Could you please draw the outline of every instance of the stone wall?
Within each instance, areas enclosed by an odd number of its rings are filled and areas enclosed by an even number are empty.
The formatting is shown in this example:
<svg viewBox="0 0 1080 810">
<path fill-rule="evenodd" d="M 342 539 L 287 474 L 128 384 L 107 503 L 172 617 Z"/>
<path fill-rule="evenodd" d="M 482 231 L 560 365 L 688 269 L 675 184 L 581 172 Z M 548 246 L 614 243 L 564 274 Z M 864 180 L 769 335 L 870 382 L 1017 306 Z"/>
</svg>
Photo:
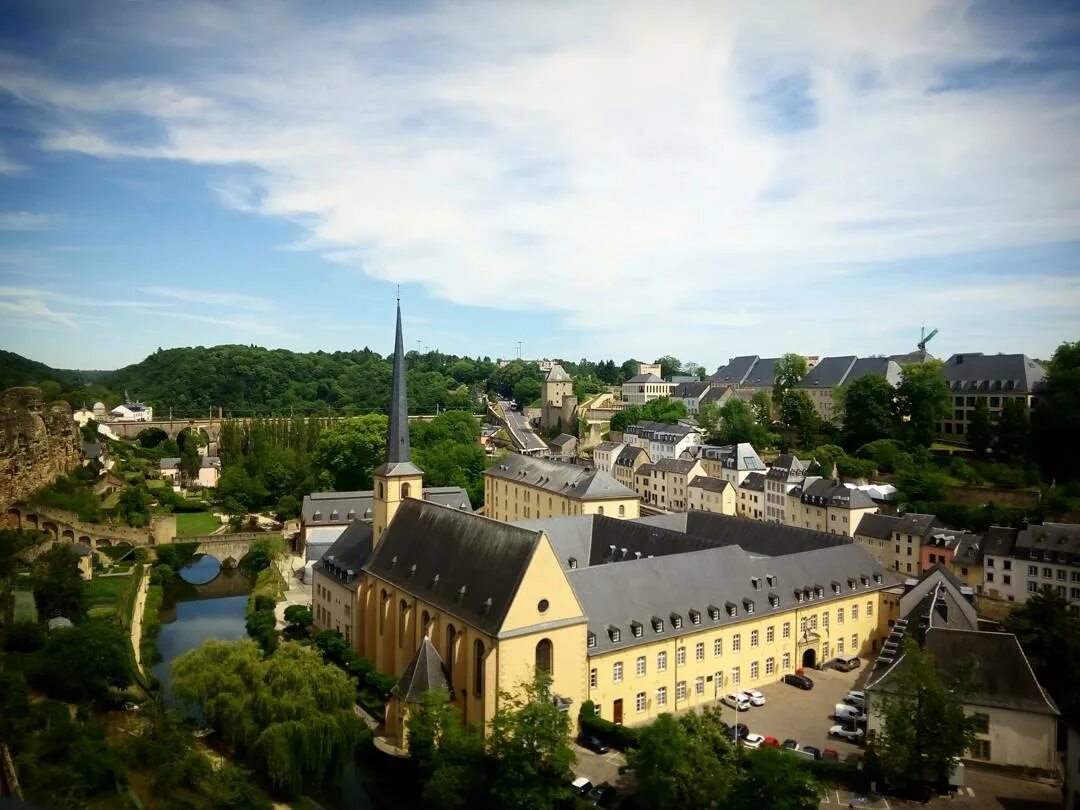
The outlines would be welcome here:
<svg viewBox="0 0 1080 810">
<path fill-rule="evenodd" d="M 33 387 L 10 388 L 0 394 L 0 509 L 28 498 L 34 492 L 77 466 L 81 459 L 81 439 L 78 425 L 73 421 L 71 407 L 65 402 L 55 402 L 45 406 L 40 390 Z"/>
</svg>

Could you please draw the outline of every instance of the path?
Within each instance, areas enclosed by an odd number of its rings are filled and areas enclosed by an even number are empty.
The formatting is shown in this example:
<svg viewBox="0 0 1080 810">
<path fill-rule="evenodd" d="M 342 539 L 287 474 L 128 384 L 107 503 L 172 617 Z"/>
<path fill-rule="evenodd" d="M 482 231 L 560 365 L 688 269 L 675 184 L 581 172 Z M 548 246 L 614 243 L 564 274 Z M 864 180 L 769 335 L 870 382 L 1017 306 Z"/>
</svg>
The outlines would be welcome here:
<svg viewBox="0 0 1080 810">
<path fill-rule="evenodd" d="M 288 554 L 276 562 L 282 577 L 287 585 L 287 589 L 282 600 L 278 602 L 275 608 L 278 629 L 283 629 L 286 625 L 284 617 L 285 609 L 291 605 L 302 605 L 310 609 L 312 605 L 311 587 L 309 583 L 301 582 L 296 575 L 304 566 L 304 558 L 298 555 Z"/>
<path fill-rule="evenodd" d="M 141 636 L 144 612 L 150 577 L 148 565 L 142 565 L 142 576 L 134 605 L 130 631 L 133 650 L 137 669 L 141 670 Z"/>
</svg>

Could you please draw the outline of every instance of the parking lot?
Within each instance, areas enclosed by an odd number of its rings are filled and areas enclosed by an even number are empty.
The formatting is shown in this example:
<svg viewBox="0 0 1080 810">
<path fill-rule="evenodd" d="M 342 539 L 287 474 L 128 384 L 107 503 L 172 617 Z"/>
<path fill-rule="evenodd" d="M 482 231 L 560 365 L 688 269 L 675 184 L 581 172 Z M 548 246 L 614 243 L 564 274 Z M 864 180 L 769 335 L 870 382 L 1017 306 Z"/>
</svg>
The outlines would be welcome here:
<svg viewBox="0 0 1080 810">
<path fill-rule="evenodd" d="M 806 674 L 814 681 L 814 689 L 807 691 L 779 682 L 758 689 L 766 698 L 766 705 L 738 713 L 737 721 L 746 724 L 752 733 L 775 737 L 780 741 L 790 738 L 797 740 L 800 746 L 810 745 L 820 749 L 831 748 L 838 752 L 842 761 L 851 753 L 861 753 L 861 747 L 837 738 L 830 738 L 828 734 L 829 726 L 836 724 L 832 717 L 835 704 L 843 702 L 844 695 L 864 681 L 858 677 L 870 667 L 870 663 L 865 663 L 860 670 L 844 673 L 834 670 L 807 670 Z M 724 720 L 730 723 L 736 722 L 734 710 L 724 705 Z"/>
</svg>

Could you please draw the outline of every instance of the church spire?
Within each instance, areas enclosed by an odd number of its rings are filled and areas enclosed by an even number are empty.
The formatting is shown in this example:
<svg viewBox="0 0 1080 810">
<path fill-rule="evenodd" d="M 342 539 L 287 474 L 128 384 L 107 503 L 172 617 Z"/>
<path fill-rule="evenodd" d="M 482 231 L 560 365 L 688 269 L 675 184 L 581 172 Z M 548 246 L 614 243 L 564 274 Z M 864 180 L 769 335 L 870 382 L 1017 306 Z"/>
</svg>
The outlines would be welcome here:
<svg viewBox="0 0 1080 810">
<path fill-rule="evenodd" d="M 387 461 L 391 464 L 411 461 L 406 384 L 406 371 L 400 307 L 400 300 L 398 300 L 397 308 L 396 331 L 393 365 L 392 391 L 389 424 Z"/>
</svg>

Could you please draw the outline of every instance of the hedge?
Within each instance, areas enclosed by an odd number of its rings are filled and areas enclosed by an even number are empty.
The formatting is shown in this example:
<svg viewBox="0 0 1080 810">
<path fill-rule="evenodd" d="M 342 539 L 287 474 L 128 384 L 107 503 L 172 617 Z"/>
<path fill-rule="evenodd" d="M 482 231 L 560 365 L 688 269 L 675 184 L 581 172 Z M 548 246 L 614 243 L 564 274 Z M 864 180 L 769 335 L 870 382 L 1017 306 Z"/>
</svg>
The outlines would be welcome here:
<svg viewBox="0 0 1080 810">
<path fill-rule="evenodd" d="M 596 715 L 594 702 L 588 700 L 582 703 L 579 715 L 579 722 L 582 734 L 594 736 L 604 743 L 613 748 L 624 750 L 628 748 L 636 748 L 638 744 L 638 734 L 636 730 L 611 722 Z"/>
</svg>

